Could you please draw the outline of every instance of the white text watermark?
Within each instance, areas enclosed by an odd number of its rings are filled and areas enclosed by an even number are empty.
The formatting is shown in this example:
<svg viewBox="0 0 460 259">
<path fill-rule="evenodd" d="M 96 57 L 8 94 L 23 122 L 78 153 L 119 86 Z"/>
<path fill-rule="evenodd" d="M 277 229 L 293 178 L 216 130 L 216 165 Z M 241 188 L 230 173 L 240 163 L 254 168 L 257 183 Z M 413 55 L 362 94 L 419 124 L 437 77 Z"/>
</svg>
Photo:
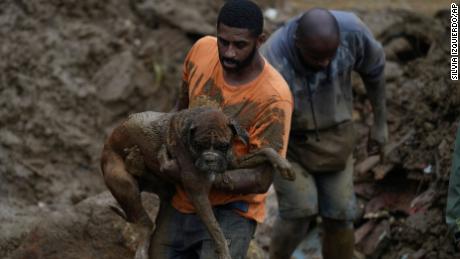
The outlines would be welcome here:
<svg viewBox="0 0 460 259">
<path fill-rule="evenodd" d="M 458 80 L 458 29 L 459 31 L 458 24 L 458 5 L 452 2 L 451 7 L 451 20 L 450 18 L 451 26 L 451 63 L 450 61 L 451 67 L 451 80 Z"/>
</svg>

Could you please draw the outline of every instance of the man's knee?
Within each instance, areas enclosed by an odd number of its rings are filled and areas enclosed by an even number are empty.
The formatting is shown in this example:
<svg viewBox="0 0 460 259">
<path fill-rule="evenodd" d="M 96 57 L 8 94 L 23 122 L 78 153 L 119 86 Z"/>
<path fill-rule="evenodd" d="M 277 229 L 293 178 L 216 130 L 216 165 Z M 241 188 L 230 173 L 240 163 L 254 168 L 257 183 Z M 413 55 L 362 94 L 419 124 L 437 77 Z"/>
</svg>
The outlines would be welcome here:
<svg viewBox="0 0 460 259">
<path fill-rule="evenodd" d="M 349 229 L 353 229 L 353 221 L 351 220 L 340 220 L 323 217 L 323 225 L 325 230 L 328 231 L 345 230 Z"/>
<path fill-rule="evenodd" d="M 277 196 L 280 216 L 284 219 L 305 218 L 318 214 L 318 199 L 316 186 L 313 177 L 305 171 L 305 169 L 295 162 L 291 161 L 296 177 L 296 181 L 290 181 L 283 179 L 278 175 L 275 175 L 274 185 Z"/>
<path fill-rule="evenodd" d="M 291 218 L 286 218 L 279 215 L 275 222 L 273 229 L 273 236 L 281 236 L 284 238 L 290 238 L 288 237 L 298 233 L 305 232 L 307 231 L 310 224 L 314 218 L 314 216 L 310 216 Z"/>
</svg>

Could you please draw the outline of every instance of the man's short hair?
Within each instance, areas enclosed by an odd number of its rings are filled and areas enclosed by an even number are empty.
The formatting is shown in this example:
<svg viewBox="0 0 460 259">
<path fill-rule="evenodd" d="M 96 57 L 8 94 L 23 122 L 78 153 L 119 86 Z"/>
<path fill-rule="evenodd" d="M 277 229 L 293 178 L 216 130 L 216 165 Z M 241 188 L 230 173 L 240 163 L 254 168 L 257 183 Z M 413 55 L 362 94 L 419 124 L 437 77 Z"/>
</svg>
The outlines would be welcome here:
<svg viewBox="0 0 460 259">
<path fill-rule="evenodd" d="M 247 29 L 251 32 L 252 35 L 257 37 L 262 33 L 263 29 L 263 17 L 262 12 L 259 6 L 253 2 L 248 0 L 228 0 L 221 9 L 218 16 L 217 21 L 217 27 L 221 23 L 227 26 L 231 27 Z"/>
<path fill-rule="evenodd" d="M 333 37 L 340 40 L 340 31 L 338 22 L 334 16 L 329 10 L 322 8 L 312 8 L 303 14 L 298 21 L 298 26 L 296 31 L 296 35 L 301 38 L 303 37 L 308 38 L 314 38 L 322 36 Z"/>
</svg>

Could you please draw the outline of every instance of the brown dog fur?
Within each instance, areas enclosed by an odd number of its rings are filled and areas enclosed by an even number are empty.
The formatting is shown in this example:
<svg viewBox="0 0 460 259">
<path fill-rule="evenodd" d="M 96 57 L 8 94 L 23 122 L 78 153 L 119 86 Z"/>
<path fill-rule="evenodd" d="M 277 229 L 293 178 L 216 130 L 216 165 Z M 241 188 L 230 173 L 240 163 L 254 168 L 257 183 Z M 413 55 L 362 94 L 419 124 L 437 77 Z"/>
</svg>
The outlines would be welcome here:
<svg viewBox="0 0 460 259">
<path fill-rule="evenodd" d="M 271 148 L 265 148 L 237 160 L 233 159 L 231 145 L 234 137 L 247 138 L 242 130 L 219 110 L 208 108 L 195 108 L 174 113 L 145 112 L 132 115 L 112 132 L 104 146 L 101 161 L 101 166 L 105 182 L 111 192 L 122 208 L 123 212 L 118 211 L 128 222 L 135 223 L 139 228 L 142 234 L 141 242 L 136 253 L 135 259 L 147 259 L 151 235 L 153 230 L 153 224 L 141 204 L 140 192 L 146 189 L 157 194 L 162 202 L 168 202 L 175 190 L 173 184 L 181 184 L 193 203 L 197 213 L 208 230 L 216 245 L 217 259 L 230 259 L 230 254 L 223 234 L 212 212 L 212 208 L 208 198 L 209 191 L 216 173 L 222 173 L 230 166 L 234 168 L 251 167 L 267 162 L 271 163 L 285 178 L 292 179 L 293 174 L 289 163 L 281 157 Z M 178 152 L 188 152 L 200 173 L 180 172 L 180 183 L 170 176 L 171 172 L 177 172 L 179 168 L 175 160 L 170 158 L 174 150 Z M 186 150 L 178 150 L 177 147 L 181 147 Z"/>
</svg>

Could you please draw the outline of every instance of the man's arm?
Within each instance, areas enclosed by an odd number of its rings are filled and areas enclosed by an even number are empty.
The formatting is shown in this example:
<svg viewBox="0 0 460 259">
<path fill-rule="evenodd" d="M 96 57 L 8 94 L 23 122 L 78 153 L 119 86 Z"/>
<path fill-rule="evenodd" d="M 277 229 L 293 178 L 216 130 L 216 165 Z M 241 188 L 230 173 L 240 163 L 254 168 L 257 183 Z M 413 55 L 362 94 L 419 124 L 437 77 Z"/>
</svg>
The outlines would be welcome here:
<svg viewBox="0 0 460 259">
<path fill-rule="evenodd" d="M 255 167 L 242 169 L 228 170 L 222 174 L 217 174 L 212 188 L 214 188 L 224 192 L 239 194 L 262 193 L 267 192 L 273 180 L 273 168 L 267 163 Z M 172 148 L 175 160 L 168 160 L 168 164 L 173 165 L 164 168 L 163 173 L 167 174 L 171 181 L 179 183 L 181 182 L 181 174 L 186 172 L 193 173 L 197 173 L 195 166 L 190 155 L 182 151 L 186 149 L 182 142 L 178 141 Z"/>
<path fill-rule="evenodd" d="M 358 36 L 358 46 L 356 51 L 357 55 L 355 69 L 360 75 L 364 83 L 368 97 L 373 109 L 374 121 L 371 131 L 371 138 L 381 144 L 384 144 L 388 142 L 388 131 L 386 119 L 386 91 L 384 74 L 385 58 L 384 51 L 380 43 L 376 41 L 371 32 L 362 24 L 363 27 Z"/>
<path fill-rule="evenodd" d="M 292 111 L 292 102 L 283 101 L 272 105 L 258 121 L 254 126 L 257 130 L 252 136 L 252 140 L 250 140 L 253 149 L 265 147 L 270 147 L 279 153 L 282 157 L 286 157 L 287 148 L 287 144 L 290 127 Z M 213 188 L 223 192 L 235 194 L 250 194 L 263 193 L 267 192 L 273 180 L 274 174 L 274 168 L 267 162 L 252 168 L 247 168 L 228 170 L 222 174 L 218 174 L 213 184 Z M 176 159 L 182 173 L 187 172 L 194 172 L 196 169 L 190 156 L 180 151 L 185 149 L 182 143 L 177 143 L 173 150 L 173 155 Z M 173 175 L 179 180 L 180 172 L 174 172 Z"/>
<path fill-rule="evenodd" d="M 274 170 L 269 164 L 264 164 L 253 168 L 237 169 L 233 170 L 229 170 L 222 174 L 217 175 L 214 183 L 213 187 L 223 192 L 243 194 L 253 194 L 266 193 L 268 190 L 273 180 L 273 174 Z"/>
<path fill-rule="evenodd" d="M 176 112 L 185 109 L 187 109 L 189 105 L 188 86 L 188 82 L 184 79 L 183 79 L 181 87 L 179 88 L 178 99 L 175 105 L 175 106 L 171 112 Z"/>
<path fill-rule="evenodd" d="M 180 87 L 179 86 L 178 98 L 174 107 L 171 112 L 176 112 L 185 109 L 189 108 L 189 94 L 190 80 L 191 80 L 190 76 L 192 72 L 190 71 L 193 67 L 191 61 L 192 57 L 199 47 L 199 43 L 195 43 L 192 47 L 189 52 L 188 52 L 186 57 L 182 66 L 182 83 Z"/>
<path fill-rule="evenodd" d="M 257 118 L 257 123 L 253 124 L 254 132 L 250 132 L 250 144 L 252 150 L 267 147 L 272 148 L 284 158 L 287 152 L 287 145 L 291 122 L 292 110 L 292 102 L 288 101 L 278 101 L 268 106 L 263 115 Z M 214 187 L 220 191 L 238 194 L 263 193 L 267 192 L 273 180 L 274 174 L 274 168 L 267 162 L 253 168 L 236 169 L 226 171 L 223 175 L 219 175 L 214 182 Z"/>
</svg>

